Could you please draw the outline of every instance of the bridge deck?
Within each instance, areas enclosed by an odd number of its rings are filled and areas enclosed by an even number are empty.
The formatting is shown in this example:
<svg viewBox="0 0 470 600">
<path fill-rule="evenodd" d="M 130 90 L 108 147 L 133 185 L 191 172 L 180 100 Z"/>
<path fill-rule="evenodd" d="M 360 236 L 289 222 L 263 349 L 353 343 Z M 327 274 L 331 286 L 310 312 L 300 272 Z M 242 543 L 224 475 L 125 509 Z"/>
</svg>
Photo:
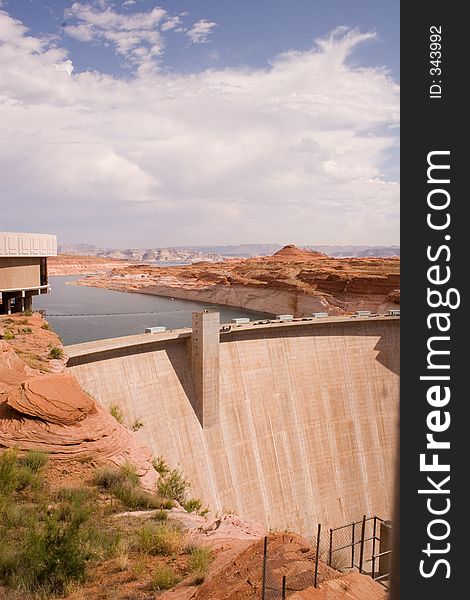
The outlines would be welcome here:
<svg viewBox="0 0 470 600">
<path fill-rule="evenodd" d="M 93 341 L 65 346 L 64 349 L 67 356 L 72 358 L 110 351 L 128 347 L 141 346 L 148 344 L 185 338 L 189 338 L 191 334 L 191 328 L 182 328 L 153 334 L 147 333 Z M 319 326 L 329 323 L 356 323 L 360 321 L 390 321 L 399 320 L 399 316 L 380 315 L 363 317 L 349 316 L 336 316 L 317 318 L 298 318 L 292 321 L 280 322 L 263 320 L 237 325 L 230 323 L 221 325 L 221 337 L 229 336 L 233 332 L 252 330 L 307 326 Z M 229 329 L 222 331 L 224 327 Z"/>
</svg>

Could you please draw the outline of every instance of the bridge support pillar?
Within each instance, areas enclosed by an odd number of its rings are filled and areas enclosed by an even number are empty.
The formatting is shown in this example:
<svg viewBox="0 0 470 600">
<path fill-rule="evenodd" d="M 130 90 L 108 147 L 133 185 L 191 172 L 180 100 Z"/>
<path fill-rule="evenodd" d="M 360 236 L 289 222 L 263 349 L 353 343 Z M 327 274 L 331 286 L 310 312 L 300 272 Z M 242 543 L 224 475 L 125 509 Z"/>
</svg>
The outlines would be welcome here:
<svg viewBox="0 0 470 600">
<path fill-rule="evenodd" d="M 219 398 L 220 376 L 220 353 L 219 340 L 220 316 L 218 312 L 192 312 L 191 358 L 192 377 L 196 396 L 196 413 L 203 428 L 207 428 L 216 425 L 219 421 Z"/>
</svg>

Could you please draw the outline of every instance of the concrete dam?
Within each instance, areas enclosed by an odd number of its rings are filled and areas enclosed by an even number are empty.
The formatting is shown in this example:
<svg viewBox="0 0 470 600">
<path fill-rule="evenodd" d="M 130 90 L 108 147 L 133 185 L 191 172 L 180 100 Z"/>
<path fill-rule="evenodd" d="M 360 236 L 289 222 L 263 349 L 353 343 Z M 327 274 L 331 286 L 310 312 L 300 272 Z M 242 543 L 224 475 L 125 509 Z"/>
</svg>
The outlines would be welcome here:
<svg viewBox="0 0 470 600">
<path fill-rule="evenodd" d="M 200 497 L 214 511 L 234 512 L 246 520 L 256 520 L 273 529 L 287 529 L 313 536 L 319 523 L 332 528 L 374 514 L 386 519 L 391 519 L 395 460 L 398 452 L 399 377 L 399 318 L 391 316 L 346 318 L 342 317 L 220 327 L 218 313 L 194 313 L 192 329 L 103 340 L 66 347 L 68 367 L 88 393 L 105 406 L 120 405 L 128 425 L 140 420 L 144 425 L 135 433 L 152 451 L 183 471 L 191 483 L 193 496 Z"/>
</svg>

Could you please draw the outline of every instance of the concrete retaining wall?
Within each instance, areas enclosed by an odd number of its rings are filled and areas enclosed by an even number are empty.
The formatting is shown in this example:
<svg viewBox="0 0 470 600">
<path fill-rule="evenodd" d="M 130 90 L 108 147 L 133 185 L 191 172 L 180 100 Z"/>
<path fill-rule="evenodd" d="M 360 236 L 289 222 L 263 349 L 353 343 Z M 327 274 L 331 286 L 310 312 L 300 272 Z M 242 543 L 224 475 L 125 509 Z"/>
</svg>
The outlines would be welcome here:
<svg viewBox="0 0 470 600">
<path fill-rule="evenodd" d="M 204 429 L 196 414 L 197 403 L 191 373 L 191 340 L 189 335 L 95 355 L 89 361 L 82 356 L 76 365 L 70 368 L 85 389 L 104 405 L 120 404 L 128 424 L 140 419 L 145 425 L 135 434 L 150 446 L 156 456 L 163 455 L 171 465 L 180 467 L 191 481 L 194 495 L 202 498 L 214 510 L 236 511 L 243 518 L 256 520 L 276 529 L 289 528 L 306 535 L 314 535 L 317 522 L 333 527 L 362 518 L 363 514 L 377 514 L 384 518 L 391 518 L 393 474 L 397 448 L 397 426 L 399 399 L 399 319 L 357 320 L 235 331 L 222 337 L 220 345 L 220 392 L 218 424 Z"/>
</svg>

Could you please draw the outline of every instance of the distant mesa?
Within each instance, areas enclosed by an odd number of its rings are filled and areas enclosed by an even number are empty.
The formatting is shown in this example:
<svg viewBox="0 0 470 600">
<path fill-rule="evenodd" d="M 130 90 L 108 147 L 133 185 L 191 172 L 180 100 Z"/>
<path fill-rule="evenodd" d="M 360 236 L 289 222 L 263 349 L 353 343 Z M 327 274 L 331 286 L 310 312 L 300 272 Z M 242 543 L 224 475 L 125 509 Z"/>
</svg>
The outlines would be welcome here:
<svg viewBox="0 0 470 600">
<path fill-rule="evenodd" d="M 285 246 L 281 249 L 268 258 L 272 259 L 286 261 L 310 261 L 314 259 L 323 258 L 327 258 L 327 255 L 317 251 L 299 248 L 293 244 L 290 244 Z"/>
</svg>

